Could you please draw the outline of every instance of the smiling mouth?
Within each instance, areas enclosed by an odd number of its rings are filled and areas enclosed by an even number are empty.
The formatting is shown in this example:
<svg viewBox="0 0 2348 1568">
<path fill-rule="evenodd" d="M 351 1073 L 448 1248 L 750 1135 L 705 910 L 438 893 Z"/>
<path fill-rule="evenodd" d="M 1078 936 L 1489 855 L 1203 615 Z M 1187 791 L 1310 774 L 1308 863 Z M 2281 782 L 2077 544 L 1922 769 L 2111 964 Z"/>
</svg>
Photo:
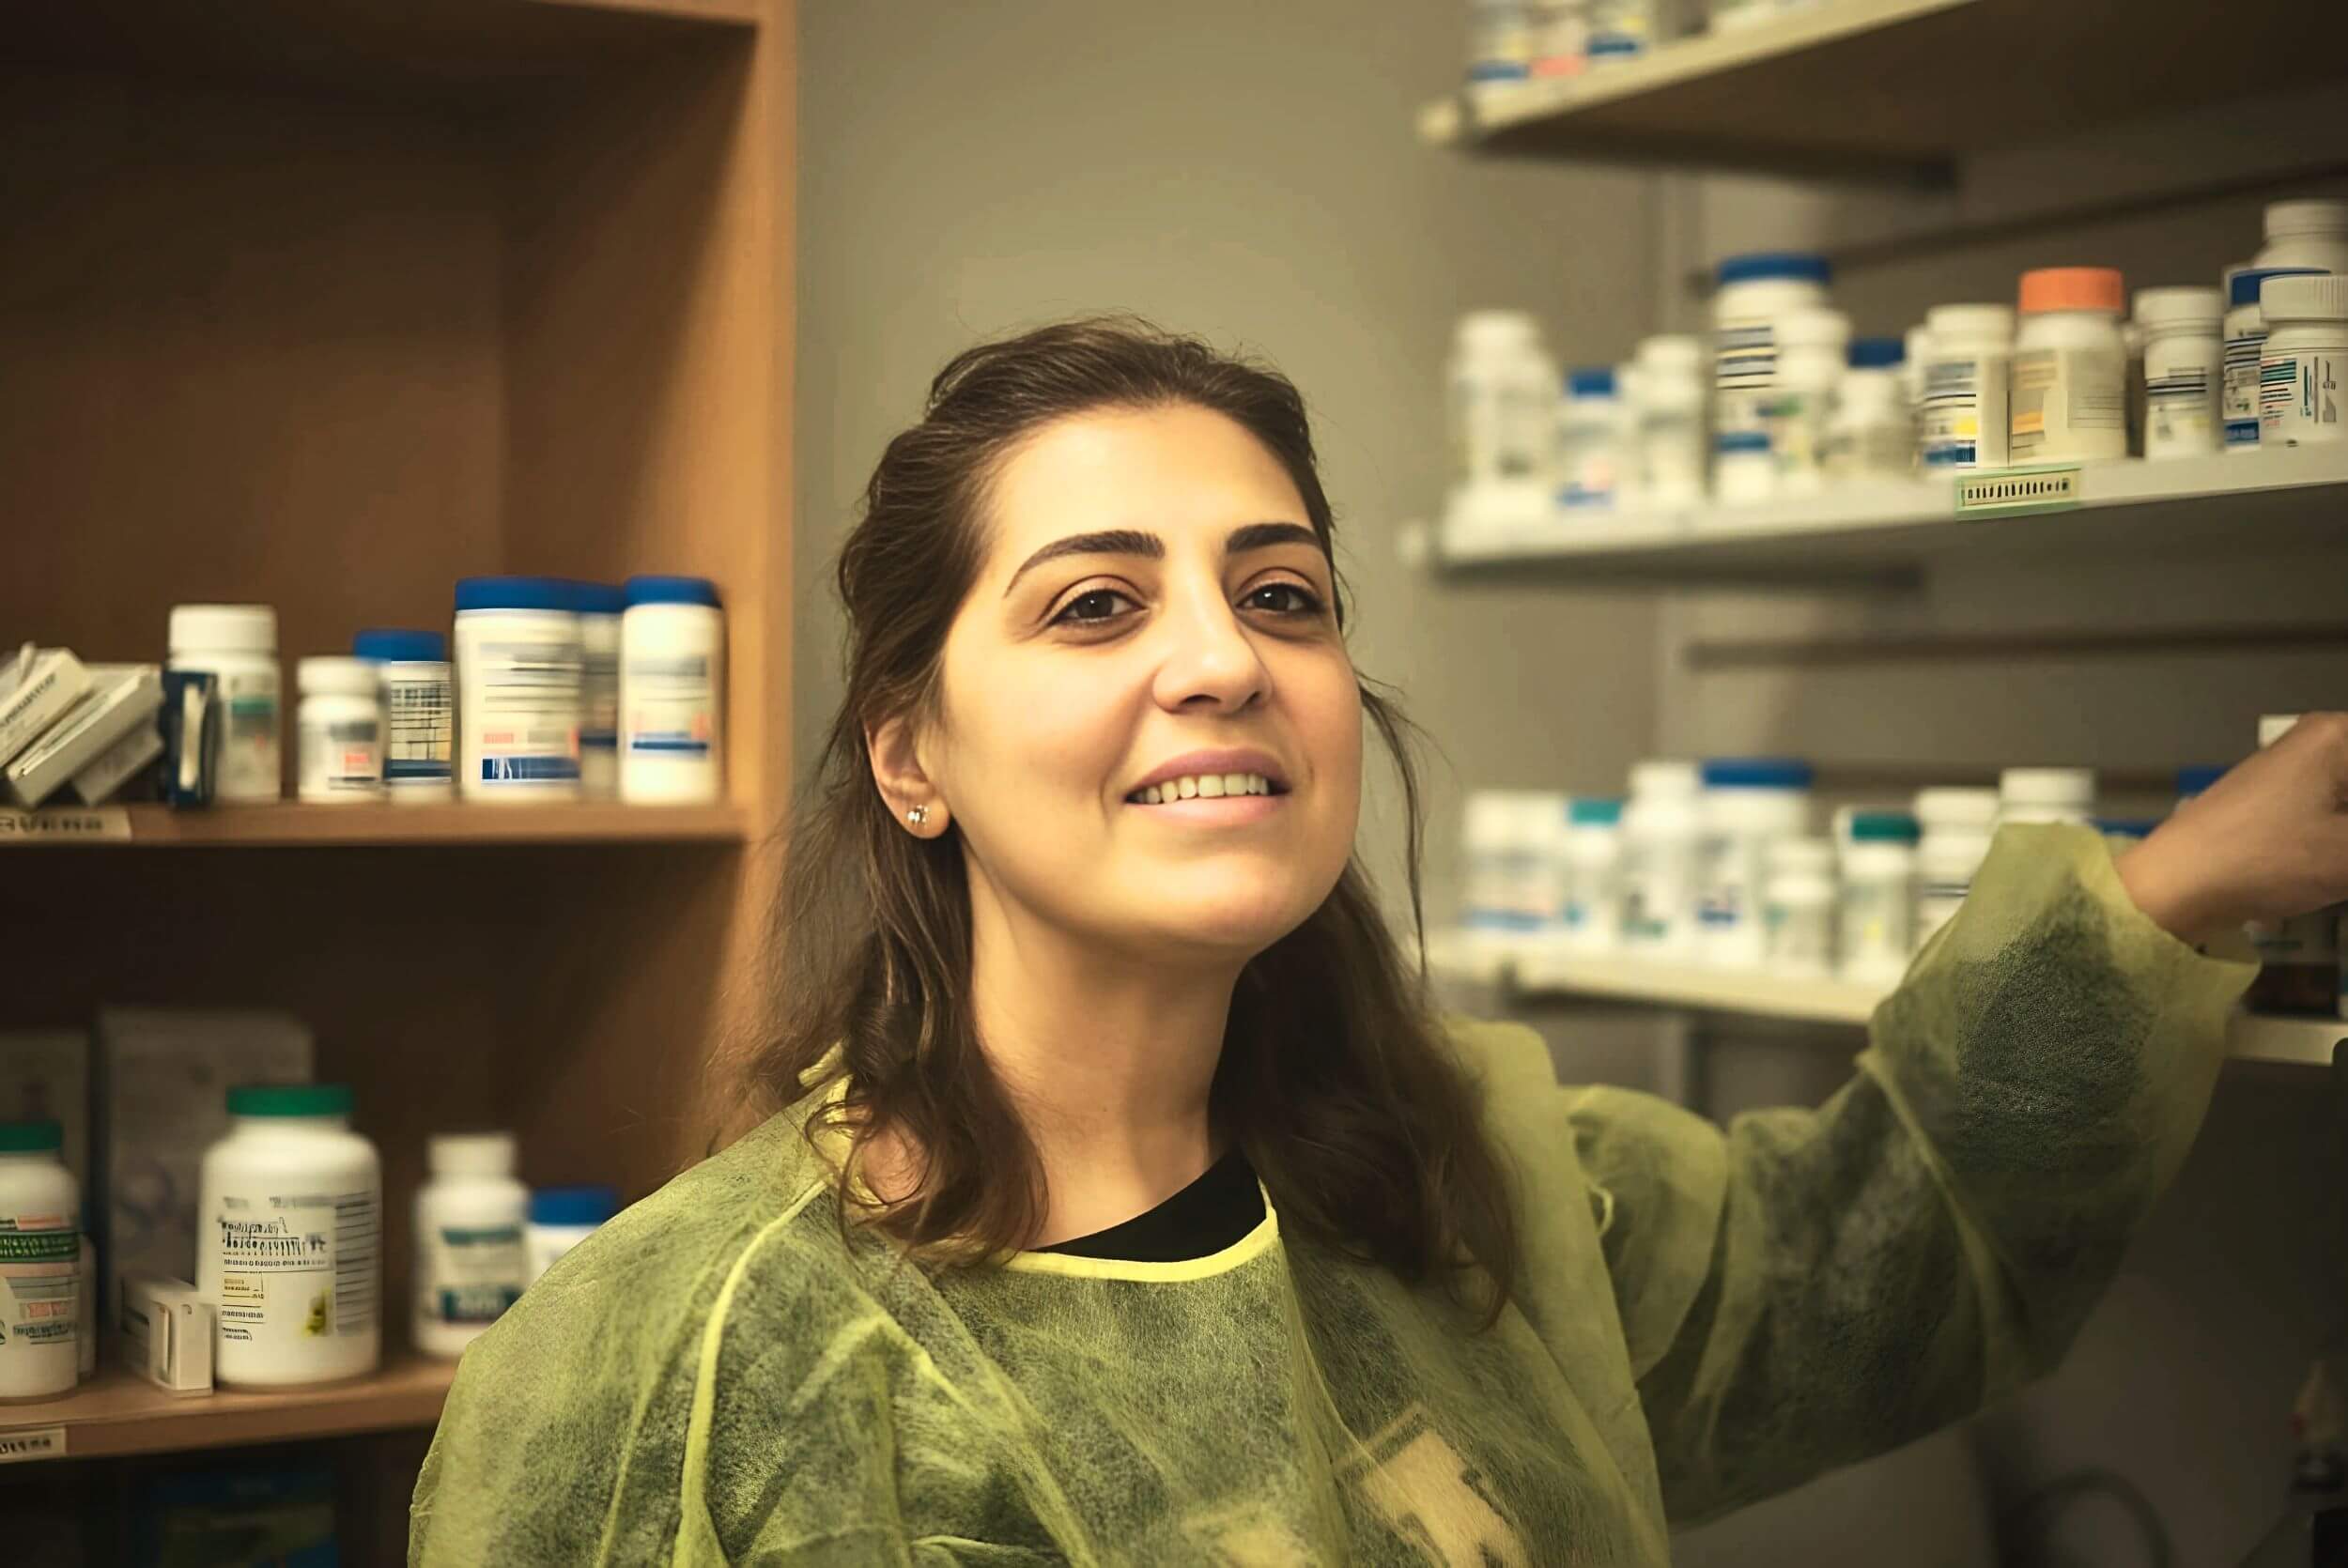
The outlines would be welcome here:
<svg viewBox="0 0 2348 1568">
<path fill-rule="evenodd" d="M 1128 804 L 1154 806 L 1199 798 L 1209 799 L 1257 795 L 1276 796 L 1287 794 L 1288 790 L 1260 774 L 1234 773 L 1188 776 L 1164 781 L 1129 793 L 1125 798 Z"/>
</svg>

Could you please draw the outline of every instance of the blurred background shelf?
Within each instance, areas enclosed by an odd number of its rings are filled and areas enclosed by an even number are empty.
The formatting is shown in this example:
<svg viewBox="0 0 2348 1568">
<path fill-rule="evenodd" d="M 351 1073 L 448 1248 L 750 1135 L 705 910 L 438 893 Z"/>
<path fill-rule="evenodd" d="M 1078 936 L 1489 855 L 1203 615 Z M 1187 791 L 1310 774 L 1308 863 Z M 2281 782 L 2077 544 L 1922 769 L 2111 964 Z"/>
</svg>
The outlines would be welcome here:
<svg viewBox="0 0 2348 1568">
<path fill-rule="evenodd" d="M 2336 78 L 2348 67 L 2348 8 L 2253 1 L 2219 6 L 2197 0 L 2074 0 L 2053 8 L 2020 0 L 1823 0 L 1815 6 L 1750 28 L 1671 41 L 1648 55 L 1575 77 L 1488 86 L 1422 107 L 1418 128 L 1424 140 L 1488 154 L 1665 161 L 1733 168 L 1947 184 L 1965 153 Z"/>
<path fill-rule="evenodd" d="M 153 806 L 130 807 L 131 844 L 206 846 L 343 846 L 742 842 L 749 835 L 749 813 L 736 807 L 666 807 L 588 804 L 531 807 L 433 806 L 429 807 L 322 806 L 290 803 L 192 812 Z"/>
<path fill-rule="evenodd" d="M 1959 483 L 1981 484 L 1997 476 L 1976 475 L 1859 484 L 1744 507 L 1706 507 L 1611 515 L 1557 514 L 1537 525 L 1481 530 L 1446 524 L 1434 557 L 1447 575 L 1522 580 L 1528 569 L 1568 578 L 1814 584 L 1912 582 L 1941 560 L 2087 555 L 2118 548 L 2133 559 L 2239 553 L 2348 540 L 2348 445 L 2155 462 L 2129 461 L 2044 470 L 2049 479 L 2075 472 L 2076 498 L 2048 512 L 1959 511 Z"/>
<path fill-rule="evenodd" d="M 0 1439 L 34 1437 L 62 1428 L 64 1452 L 43 1456 L 72 1459 L 170 1453 L 319 1438 L 433 1425 L 437 1422 L 458 1363 L 400 1355 L 369 1378 L 326 1386 L 262 1391 L 224 1391 L 193 1396 L 174 1395 L 116 1366 L 108 1366 L 72 1395 L 52 1403 L 0 1406 Z"/>
<path fill-rule="evenodd" d="M 1753 971 L 1722 970 L 1622 956 L 1570 954 L 1547 942 L 1501 934 L 1454 930 L 1429 936 L 1429 964 L 1438 978 L 1463 984 L 1506 988 L 1522 994 L 1636 1003 L 1749 1017 L 1862 1027 L 1893 987 L 1829 979 L 1798 979 Z M 2238 1061 L 2328 1067 L 2336 1046 L 2348 1038 L 2348 1021 L 2245 1014 L 2236 1014 L 2228 1032 L 2229 1055 Z"/>
</svg>

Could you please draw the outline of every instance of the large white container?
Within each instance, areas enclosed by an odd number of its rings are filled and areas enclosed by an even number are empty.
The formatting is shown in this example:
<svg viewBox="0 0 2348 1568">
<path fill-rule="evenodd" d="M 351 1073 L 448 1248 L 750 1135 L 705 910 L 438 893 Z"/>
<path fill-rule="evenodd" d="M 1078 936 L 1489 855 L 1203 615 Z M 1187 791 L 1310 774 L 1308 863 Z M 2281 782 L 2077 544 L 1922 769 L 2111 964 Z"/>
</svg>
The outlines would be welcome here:
<svg viewBox="0 0 2348 1568">
<path fill-rule="evenodd" d="M 2053 268 L 2024 273 L 2020 297 L 2021 326 L 2016 343 L 2010 421 L 2010 462 L 2020 465 L 2113 460 L 2128 456 L 2128 354 L 2121 325 L 2125 307 L 2124 280 L 2116 269 L 2094 268 Z"/>
<path fill-rule="evenodd" d="M 1810 828 L 1812 771 L 1806 763 L 1786 759 L 1726 759 L 1706 761 L 1702 770 L 1704 824 L 1698 884 L 1699 955 L 1707 961 L 1730 968 L 1761 964 L 1768 954 L 1763 903 L 1770 848 L 1778 840 L 1804 836 Z"/>
<path fill-rule="evenodd" d="M 298 716 L 299 798 L 311 804 L 363 804 L 379 802 L 384 792 L 382 716 L 379 699 L 379 668 L 373 662 L 352 656 L 321 655 L 302 658 L 298 665 L 298 683 L 302 696 Z"/>
<path fill-rule="evenodd" d="M 1920 827 L 1916 817 L 1901 812 L 1861 811 L 1853 816 L 1844 857 L 1840 919 L 1840 964 L 1845 976 L 1858 982 L 1895 982 L 1904 973 L 1912 953 Z"/>
<path fill-rule="evenodd" d="M 620 799 L 640 804 L 714 804 L 722 798 L 725 623 L 718 592 L 708 578 L 641 575 L 627 580 L 623 625 L 620 698 Z"/>
<path fill-rule="evenodd" d="M 1831 268 L 1825 257 L 1811 254 L 1766 253 L 1726 258 L 1718 269 L 1713 312 L 1716 392 L 1714 418 L 1716 433 L 1769 432 L 1768 411 L 1782 388 L 1780 331 L 1786 318 L 1800 310 L 1827 307 Z"/>
<path fill-rule="evenodd" d="M 533 1285 L 552 1266 L 619 1212 L 617 1192 L 605 1185 L 583 1185 L 539 1190 L 531 1194 L 525 1240 L 528 1264 L 527 1283 Z"/>
<path fill-rule="evenodd" d="M 2008 461 L 2011 389 L 2016 317 L 2012 308 L 1992 304 L 1954 304 L 1936 307 L 1928 313 L 1925 333 L 1926 357 L 1920 375 L 1920 438 L 1922 465 L 1928 471 L 1957 471 L 2005 467 Z"/>
<path fill-rule="evenodd" d="M 1573 949 L 1590 952 L 1613 951 L 1622 944 L 1625 909 L 1622 829 L 1623 801 L 1576 797 L 1569 803 L 1564 853 L 1563 940 Z"/>
<path fill-rule="evenodd" d="M 2248 269 L 2233 273 L 2229 280 L 2230 308 L 2224 323 L 2225 341 L 2222 389 L 2225 451 L 2231 455 L 2255 453 L 2260 450 L 2262 412 L 2262 362 L 2268 334 L 2262 304 L 2263 286 L 2272 278 L 2316 275 L 2310 269 Z"/>
<path fill-rule="evenodd" d="M 383 767 L 386 796 L 393 805 L 441 804 L 453 798 L 454 689 L 445 637 L 431 631 L 378 629 L 360 632 L 354 640 L 353 654 L 373 663 L 378 676 L 378 696 L 383 716 Z"/>
<path fill-rule="evenodd" d="M 580 635 L 572 585 L 553 577 L 495 576 L 460 579 L 456 590 L 455 640 L 458 699 L 458 791 L 467 802 L 530 804 L 579 799 Z"/>
<path fill-rule="evenodd" d="M 2269 204 L 2264 214 L 2265 243 L 2251 265 L 2259 269 L 2305 268 L 2330 273 L 2348 274 L 2348 201 L 2302 199 Z"/>
<path fill-rule="evenodd" d="M 1918 881 L 1914 941 L 1919 948 L 1955 914 L 1990 849 L 2000 807 L 2000 792 L 1988 789 L 1934 788 L 1919 792 L 1914 804 L 1922 833 L 1917 853 Z"/>
<path fill-rule="evenodd" d="M 1706 418 L 1707 402 L 1704 343 L 1696 336 L 1669 334 L 1644 339 L 1635 354 L 1635 410 L 1639 498 L 1643 505 L 1660 508 L 1690 507 L 1703 500 L 1707 468 Z"/>
<path fill-rule="evenodd" d="M 380 1172 L 374 1145 L 350 1130 L 351 1093 L 345 1085 L 246 1086 L 228 1091 L 231 1131 L 208 1151 L 202 1163 L 198 1217 L 198 1290 L 219 1310 L 215 1376 L 222 1383 L 269 1388 L 325 1382 L 363 1376 L 378 1367 L 380 1348 Z"/>
<path fill-rule="evenodd" d="M 2144 454 L 2149 460 L 2207 455 L 2219 450 L 2223 440 L 2222 398 L 2225 300 L 2216 288 L 2192 286 L 2144 289 L 2136 296 L 2135 319 L 2143 335 Z"/>
<path fill-rule="evenodd" d="M 487 1133 L 435 1135 L 427 1145 L 430 1178 L 418 1191 L 415 1209 L 414 1342 L 419 1350 L 434 1356 L 456 1357 L 516 1301 L 531 1278 L 525 1238 L 531 1194 L 515 1175 L 517 1149 L 512 1133 Z"/>
<path fill-rule="evenodd" d="M 1658 760 L 1636 763 L 1630 775 L 1631 796 L 1623 812 L 1625 920 L 1625 945 L 1649 957 L 1674 958 L 1689 956 L 1694 948 L 1697 858 L 1702 830 L 1699 772 L 1692 762 Z"/>
<path fill-rule="evenodd" d="M 1788 838 L 1772 841 L 1768 852 L 1768 880 L 1764 906 L 1766 963 L 1770 973 L 1795 978 L 1824 978 L 1833 971 L 1836 935 L 1836 887 L 1834 845 L 1824 838 Z"/>
<path fill-rule="evenodd" d="M 222 716 L 216 802 L 243 804 L 278 801 L 283 790 L 283 697 L 275 610 L 269 606 L 186 604 L 174 607 L 169 617 L 169 669 L 212 673 L 218 680 L 217 700 Z"/>
<path fill-rule="evenodd" d="M 2005 769 L 2000 776 L 1998 823 L 2047 823 L 2092 824 L 2095 814 L 2096 776 L 2093 770 L 2074 768 L 2020 767 Z"/>
<path fill-rule="evenodd" d="M 2262 307 L 2269 333 L 2261 358 L 2261 448 L 2287 448 L 2338 444 L 2348 440 L 2348 424 L 2343 423 L 2343 386 L 2348 383 L 2348 275 L 2271 277 L 2262 286 Z"/>
<path fill-rule="evenodd" d="M 617 741 L 622 618 L 626 607 L 626 591 L 615 585 L 582 582 L 574 585 L 581 644 L 581 710 L 579 738 L 580 784 L 582 798 L 607 801 L 617 797 L 619 770 Z"/>
<path fill-rule="evenodd" d="M 1780 386 L 1766 416 L 1782 492 L 1813 495 L 1822 488 L 1828 427 L 1847 366 L 1852 323 L 1843 312 L 1815 307 L 1791 312 L 1780 321 Z"/>
<path fill-rule="evenodd" d="M 0 1404 L 54 1398 L 71 1391 L 80 1374 L 83 1263 L 79 1188 L 62 1160 L 63 1130 L 58 1122 L 43 1121 L 0 1123 Z"/>
</svg>

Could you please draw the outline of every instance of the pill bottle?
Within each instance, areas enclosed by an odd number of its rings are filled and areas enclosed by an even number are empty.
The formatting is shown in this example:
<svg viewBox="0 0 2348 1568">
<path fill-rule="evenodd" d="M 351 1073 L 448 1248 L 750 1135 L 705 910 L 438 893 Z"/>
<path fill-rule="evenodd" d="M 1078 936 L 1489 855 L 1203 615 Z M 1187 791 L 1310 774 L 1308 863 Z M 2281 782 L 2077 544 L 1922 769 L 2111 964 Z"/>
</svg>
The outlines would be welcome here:
<svg viewBox="0 0 2348 1568">
<path fill-rule="evenodd" d="M 62 1127 L 53 1120 L 0 1123 L 0 1404 L 43 1400 L 70 1393 L 81 1375 L 84 1258 L 79 1193 L 74 1177 L 62 1161 Z"/>
<path fill-rule="evenodd" d="M 1669 959 L 1689 957 L 1694 949 L 1697 858 L 1702 830 L 1699 772 L 1691 762 L 1649 760 L 1634 765 L 1630 776 L 1630 796 L 1622 814 L 1625 945 L 1645 956 Z"/>
<path fill-rule="evenodd" d="M 2339 918 L 2342 905 L 2272 923 L 2253 923 L 2247 931 L 2262 966 L 2245 996 L 2245 1005 L 2255 1012 L 2308 1016 L 2337 1016 L 2339 1005 Z M 2257 739 L 2261 750 L 2275 744 L 2294 728 L 2302 715 L 2263 715 L 2259 721 Z"/>
<path fill-rule="evenodd" d="M 223 804 L 274 802 L 282 798 L 282 673 L 277 653 L 277 616 L 270 606 L 192 605 L 174 606 L 169 618 L 169 669 L 211 673 L 218 683 L 214 701 L 220 715 L 218 770 L 212 799 Z"/>
<path fill-rule="evenodd" d="M 1569 801 L 1562 792 L 1527 792 L 1512 796 L 1512 839 L 1519 849 L 1511 863 L 1516 877 L 1509 902 L 1521 930 L 1553 935 L 1563 930 L 1567 892 Z"/>
<path fill-rule="evenodd" d="M 620 799 L 634 804 L 715 804 L 722 797 L 725 627 L 718 593 L 711 580 L 694 576 L 640 576 L 627 580 L 623 625 L 620 704 Z"/>
<path fill-rule="evenodd" d="M 2348 201 L 2302 199 L 2269 204 L 2264 214 L 2265 243 L 2251 265 L 2260 269 L 2308 269 L 2324 272 L 2348 274 Z"/>
<path fill-rule="evenodd" d="M 1810 838 L 1790 838 L 1776 840 L 1769 847 L 1763 919 L 1766 968 L 1787 978 L 1825 978 L 1834 968 L 1836 911 L 1835 851 L 1829 839 Z"/>
<path fill-rule="evenodd" d="M 1851 331 L 1849 317 L 1836 310 L 1815 308 L 1792 311 L 1780 321 L 1780 385 L 1769 406 L 1768 423 L 1782 492 L 1813 495 L 1822 488 L 1827 431 L 1837 392 L 1846 372 Z"/>
<path fill-rule="evenodd" d="M 1905 346 L 1900 339 L 1861 339 L 1850 346 L 1848 361 L 1828 424 L 1823 466 L 1829 480 L 1840 483 L 1907 478 L 1915 466 L 1914 422 L 1905 372 Z"/>
<path fill-rule="evenodd" d="M 1592 952 L 1613 951 L 1622 944 L 1625 905 L 1623 883 L 1622 800 L 1577 797 L 1569 803 L 1565 849 L 1563 921 L 1565 944 L 1576 950 Z"/>
<path fill-rule="evenodd" d="M 1692 335 L 1660 335 L 1642 341 L 1635 355 L 1637 441 L 1641 503 L 1651 508 L 1679 508 L 1699 504 L 1705 494 L 1707 436 L 1705 353 L 1702 340 Z"/>
<path fill-rule="evenodd" d="M 1768 951 L 1761 908 L 1770 846 L 1781 839 L 1804 836 L 1810 829 L 1812 771 L 1806 763 L 1785 759 L 1721 759 L 1706 761 L 1701 771 L 1703 830 L 1698 876 L 1699 957 L 1725 968 L 1760 965 Z"/>
<path fill-rule="evenodd" d="M 1717 500 L 1725 507 L 1754 506 L 1769 501 L 1777 494 L 1778 469 L 1767 431 L 1728 431 L 1716 434 L 1713 486 Z"/>
<path fill-rule="evenodd" d="M 2220 450 L 2223 435 L 2220 403 L 2222 394 L 2225 302 L 2217 288 L 2189 286 L 2145 289 L 2136 295 L 2136 322 L 2143 333 L 2144 455 L 2153 460 L 2205 455 Z"/>
<path fill-rule="evenodd" d="M 2127 456 L 2127 352 L 2121 328 L 2125 284 L 2119 270 L 2094 268 L 2044 269 L 2023 274 L 2020 300 L 2021 325 L 2016 340 L 2009 427 L 2011 463 L 2020 465 L 2119 459 Z"/>
<path fill-rule="evenodd" d="M 2216 784 L 2229 770 L 2223 766 L 2199 765 L 2179 769 L 2176 775 L 2176 808 L 2182 808 Z"/>
<path fill-rule="evenodd" d="M 581 660 L 579 752 L 580 793 L 587 800 L 616 799 L 618 788 L 617 718 L 619 697 L 619 662 L 626 599 L 624 590 L 615 585 L 583 582 L 573 585 L 580 636 Z"/>
<path fill-rule="evenodd" d="M 1535 49 L 1531 8 L 1522 0 L 1469 0 L 1469 26 L 1466 77 L 1470 84 L 1517 83 L 1527 79 Z"/>
<path fill-rule="evenodd" d="M 455 625 L 456 672 L 458 684 L 458 792 L 467 802 L 528 804 L 575 800 L 579 796 L 579 736 L 581 698 L 581 661 L 579 621 L 571 584 L 540 576 L 462 578 L 456 585 Z"/>
<path fill-rule="evenodd" d="M 1569 78 L 1580 74 L 1587 68 L 1589 0 L 1531 0 L 1527 8 L 1531 43 L 1530 75 L 1537 78 Z"/>
<path fill-rule="evenodd" d="M 2348 439 L 2348 426 L 2342 423 L 2343 383 L 2348 383 L 2348 275 L 2273 277 L 2262 285 L 2262 308 L 2268 334 L 2261 358 L 2261 448 L 2290 448 L 2338 444 Z"/>
<path fill-rule="evenodd" d="M 1955 914 L 1990 849 L 2000 807 L 2000 792 L 1992 789 L 1942 788 L 1925 789 L 1917 794 L 1913 808 L 1922 830 L 1917 851 L 1917 887 L 1914 940 L 1919 948 Z"/>
<path fill-rule="evenodd" d="M 1513 891 L 1516 876 L 1512 858 L 1518 853 L 1513 796 L 1500 791 L 1473 791 L 1466 799 L 1463 822 L 1464 884 L 1461 905 L 1461 924 L 1471 931 L 1503 931 L 1512 930 Z"/>
<path fill-rule="evenodd" d="M 199 1182 L 197 1291 L 217 1306 L 216 1379 L 224 1384 L 268 1387 L 327 1382 L 367 1375 L 378 1364 L 380 1342 L 380 1173 L 373 1145 L 350 1130 L 352 1093 L 343 1084 L 239 1086 L 226 1095 L 231 1130 L 204 1154 Z"/>
<path fill-rule="evenodd" d="M 1825 257 L 1812 254 L 1767 253 L 1730 257 L 1719 265 L 1713 307 L 1716 437 L 1751 432 L 1768 434 L 1769 410 L 1783 388 L 1780 332 L 1786 318 L 1800 310 L 1827 308 L 1831 268 Z"/>
<path fill-rule="evenodd" d="M 1478 310 L 1460 318 L 1448 372 L 1450 423 L 1456 484 L 1467 487 L 1544 481 L 1550 468 L 1555 382 L 1534 319 L 1524 312 Z"/>
<path fill-rule="evenodd" d="M 378 668 L 373 662 L 354 656 L 322 655 L 301 658 L 296 669 L 301 698 L 298 716 L 299 799 L 311 804 L 364 804 L 381 801 L 384 790 L 384 761 Z"/>
<path fill-rule="evenodd" d="M 435 631 L 375 629 L 360 632 L 353 641 L 353 654 L 375 665 L 382 717 L 383 774 L 386 798 L 394 805 L 443 804 L 453 799 L 454 688 L 445 636 Z"/>
<path fill-rule="evenodd" d="M 525 1239 L 527 1284 L 533 1284 L 564 1255 L 619 1212 L 618 1195 L 610 1186 L 577 1185 L 538 1190 L 530 1195 Z"/>
<path fill-rule="evenodd" d="M 1851 817 L 1842 868 L 1843 879 L 1840 911 L 1840 959 L 1844 977 L 1862 983 L 1891 983 L 1900 979 L 1913 952 L 1921 825 L 1915 815 L 1894 811 L 1859 811 Z"/>
<path fill-rule="evenodd" d="M 1567 508 L 1613 508 L 1616 503 L 1626 425 L 1617 373 L 1611 367 L 1583 367 L 1568 373 L 1559 412 L 1557 460 L 1558 501 Z"/>
<path fill-rule="evenodd" d="M 1660 0 L 1589 0 L 1589 59 L 1592 69 L 1633 60 L 1650 52 L 1665 35 Z"/>
<path fill-rule="evenodd" d="M 1954 304 L 1936 307 L 1927 314 L 1926 358 L 1921 373 L 1921 461 L 1928 473 L 2004 468 L 2009 462 L 2009 434 L 2016 316 L 2011 307 L 1992 304 Z"/>
<path fill-rule="evenodd" d="M 2268 332 L 2260 297 L 2268 279 L 2318 275 L 2305 269 L 2250 269 L 2234 273 L 2230 284 L 2230 309 L 2224 323 L 2222 405 L 2225 449 L 2229 454 L 2256 453 L 2261 444 L 2261 387 L 2262 362 Z"/>
<path fill-rule="evenodd" d="M 1998 823 L 2048 823 L 2091 824 L 2095 814 L 2096 780 L 2093 770 L 2070 768 L 2021 767 L 2005 769 L 2000 776 Z"/>
<path fill-rule="evenodd" d="M 428 1142 L 429 1180 L 417 1191 L 414 1234 L 416 1248 L 414 1344 L 424 1354 L 456 1357 L 516 1301 L 530 1278 L 525 1238 L 530 1193 L 516 1176 L 517 1144 L 510 1132 L 434 1135 Z"/>
</svg>

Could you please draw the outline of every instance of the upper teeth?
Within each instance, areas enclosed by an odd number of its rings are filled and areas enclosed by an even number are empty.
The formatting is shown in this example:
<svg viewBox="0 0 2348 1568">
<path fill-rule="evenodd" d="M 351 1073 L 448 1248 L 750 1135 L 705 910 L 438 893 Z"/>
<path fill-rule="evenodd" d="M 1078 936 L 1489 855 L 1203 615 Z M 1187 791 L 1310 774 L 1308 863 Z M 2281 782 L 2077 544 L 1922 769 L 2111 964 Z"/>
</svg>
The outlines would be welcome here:
<svg viewBox="0 0 2348 1568">
<path fill-rule="evenodd" d="M 1247 773 L 1188 776 L 1146 787 L 1135 797 L 1144 804 L 1160 804 L 1179 799 L 1270 794 L 1271 787 L 1267 776 Z"/>
</svg>

